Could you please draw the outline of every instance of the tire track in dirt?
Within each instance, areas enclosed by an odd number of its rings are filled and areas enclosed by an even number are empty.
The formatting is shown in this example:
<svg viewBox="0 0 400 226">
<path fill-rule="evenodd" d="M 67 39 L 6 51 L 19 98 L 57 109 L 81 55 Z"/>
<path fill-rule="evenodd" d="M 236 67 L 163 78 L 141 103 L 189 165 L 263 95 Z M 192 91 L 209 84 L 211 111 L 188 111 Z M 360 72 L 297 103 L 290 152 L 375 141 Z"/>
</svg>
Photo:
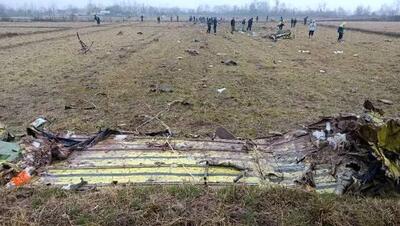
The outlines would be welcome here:
<svg viewBox="0 0 400 226">
<path fill-rule="evenodd" d="M 41 43 L 44 42 L 51 41 L 59 39 L 59 40 L 68 38 L 72 37 L 76 35 L 76 33 L 72 33 L 74 34 L 70 34 L 56 37 L 46 38 L 44 39 L 31 41 L 20 43 L 7 46 L 4 46 L 0 47 L 0 51 L 19 47 L 28 45 L 33 44 Z M 109 27 L 105 29 L 98 30 L 86 32 L 85 32 L 80 33 L 84 35 L 91 34 L 106 31 L 123 27 L 132 26 L 131 24 L 126 24 L 122 25 Z M 81 27 L 83 28 L 78 28 L 75 30 L 84 29 L 85 29 L 85 27 Z M 96 27 L 94 26 L 89 26 L 92 27 Z"/>
<path fill-rule="evenodd" d="M 89 25 L 91 26 L 75 27 L 37 27 L 21 26 L 23 27 L 15 26 L 0 26 L 0 28 L 39 28 L 37 29 L 46 28 L 56 28 L 55 30 L 39 31 L 25 33 L 21 33 L 15 32 L 6 33 L 3 35 L 0 34 L 0 39 L 5 38 L 11 38 L 23 36 L 27 36 L 41 34 L 46 34 L 50 33 L 66 31 L 76 29 L 83 29 L 87 28 L 96 27 L 96 25 Z M 11 37 L 6 34 L 12 34 L 12 36 Z"/>
</svg>

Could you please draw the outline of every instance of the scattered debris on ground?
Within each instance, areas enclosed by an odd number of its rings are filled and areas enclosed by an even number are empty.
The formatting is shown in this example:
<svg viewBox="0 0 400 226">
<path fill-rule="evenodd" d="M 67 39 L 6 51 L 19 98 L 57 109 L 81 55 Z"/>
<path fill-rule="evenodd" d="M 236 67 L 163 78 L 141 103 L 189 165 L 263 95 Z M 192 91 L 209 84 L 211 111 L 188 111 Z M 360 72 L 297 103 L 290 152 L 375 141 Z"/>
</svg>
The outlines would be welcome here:
<svg viewBox="0 0 400 226">
<path fill-rule="evenodd" d="M 378 101 L 385 104 L 389 105 L 393 105 L 393 101 L 385 99 L 379 99 Z"/>
<path fill-rule="evenodd" d="M 298 50 L 299 53 L 311 54 L 311 51 L 307 50 Z"/>
<path fill-rule="evenodd" d="M 268 38 L 267 37 L 273 40 L 274 41 L 278 41 L 280 39 L 292 39 L 293 37 L 292 32 L 289 30 L 279 30 L 275 33 L 267 36 L 262 37 L 264 38 Z"/>
<path fill-rule="evenodd" d="M 345 52 L 343 51 L 338 50 L 334 51 L 334 54 L 343 54 Z"/>
<path fill-rule="evenodd" d="M 138 35 L 143 35 L 143 32 L 139 32 L 141 31 L 137 32 Z"/>
<path fill-rule="evenodd" d="M 151 85 L 150 87 L 150 91 L 153 92 L 164 92 L 169 93 L 174 91 L 172 86 L 167 84 L 161 84 L 157 85 Z"/>
<path fill-rule="evenodd" d="M 238 65 L 237 62 L 236 62 L 232 60 L 225 60 L 220 62 L 228 66 L 237 66 Z"/>
<path fill-rule="evenodd" d="M 94 43 L 93 40 L 90 45 L 89 47 L 85 42 L 84 43 L 81 39 L 78 32 L 75 34 L 77 34 L 77 38 L 79 42 L 79 43 L 81 46 L 80 52 L 83 54 L 85 54 L 90 51 L 91 48 Z"/>
<path fill-rule="evenodd" d="M 194 49 L 186 49 L 185 52 L 186 52 L 193 56 L 199 55 L 199 51 L 198 51 Z"/>
<path fill-rule="evenodd" d="M 120 31 L 116 34 L 119 35 L 123 35 L 123 33 L 124 32 Z"/>
<path fill-rule="evenodd" d="M 225 88 L 219 88 L 221 89 L 217 89 L 217 91 L 220 95 L 222 93 L 227 89 Z"/>
<path fill-rule="evenodd" d="M 160 116 L 170 110 L 174 104 L 191 105 L 185 101 L 177 100 L 168 104 L 166 108 L 155 115 L 148 118 L 138 129 L 155 120 L 165 127 L 162 131 L 142 133 L 145 137 L 139 137 L 137 132 L 121 131 L 106 129 L 92 135 L 56 134 L 49 132 L 46 128 L 47 121 L 43 118 L 39 118 L 29 127 L 27 136 L 17 143 L 13 143 L 14 147 L 19 146 L 22 150 L 19 157 L 4 160 L 1 171 L 1 184 L 11 188 L 22 186 L 30 182 L 32 177 L 38 177 L 35 183 L 59 186 L 72 190 L 78 190 L 87 185 L 107 185 L 125 183 L 181 183 L 190 181 L 196 184 L 222 185 L 235 183 L 248 184 L 277 184 L 289 187 L 300 187 L 309 191 L 330 192 L 338 194 L 352 193 L 377 195 L 389 192 L 399 192 L 400 168 L 400 119 L 384 118 L 382 109 L 376 108 L 370 100 L 364 103 L 365 110 L 361 115 L 343 114 L 333 117 L 325 117 L 321 120 L 303 128 L 285 133 L 275 133 L 270 137 L 255 139 L 246 139 L 238 138 L 222 127 L 217 128 L 212 139 L 186 139 L 174 138 L 169 126 L 160 120 Z M 225 87 L 218 91 L 223 92 Z"/>
</svg>

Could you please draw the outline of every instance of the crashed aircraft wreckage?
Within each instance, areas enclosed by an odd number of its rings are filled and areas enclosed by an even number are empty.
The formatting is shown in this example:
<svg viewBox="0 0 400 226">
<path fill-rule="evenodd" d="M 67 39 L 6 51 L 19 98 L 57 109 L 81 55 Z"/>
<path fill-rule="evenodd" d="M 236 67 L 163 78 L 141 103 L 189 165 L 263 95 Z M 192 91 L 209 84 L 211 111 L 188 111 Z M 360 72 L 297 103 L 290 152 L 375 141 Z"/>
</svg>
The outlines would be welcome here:
<svg viewBox="0 0 400 226">
<path fill-rule="evenodd" d="M 1 184 L 9 188 L 21 186 L 26 184 L 62 186 L 67 189 L 77 188 L 82 185 L 95 186 L 130 183 L 135 184 L 180 184 L 185 183 L 215 185 L 241 184 L 250 185 L 281 185 L 287 187 L 299 187 L 320 192 L 342 193 L 369 193 L 378 194 L 385 191 L 399 191 L 400 165 L 400 121 L 395 119 L 382 119 L 383 111 L 374 107 L 371 102 L 365 101 L 366 112 L 361 115 L 344 115 L 326 118 L 303 129 L 260 139 L 238 139 L 223 129 L 217 130 L 215 139 L 188 139 L 172 138 L 169 130 L 162 133 L 153 133 L 148 135 L 166 135 L 166 137 L 137 136 L 131 133 L 106 129 L 92 136 L 80 135 L 57 135 L 45 130 L 46 120 L 39 118 L 28 129 L 28 135 L 18 143 L 2 142 L 0 157 L 2 157 Z M 6 152 L 11 153 L 22 153 L 17 157 Z"/>
</svg>

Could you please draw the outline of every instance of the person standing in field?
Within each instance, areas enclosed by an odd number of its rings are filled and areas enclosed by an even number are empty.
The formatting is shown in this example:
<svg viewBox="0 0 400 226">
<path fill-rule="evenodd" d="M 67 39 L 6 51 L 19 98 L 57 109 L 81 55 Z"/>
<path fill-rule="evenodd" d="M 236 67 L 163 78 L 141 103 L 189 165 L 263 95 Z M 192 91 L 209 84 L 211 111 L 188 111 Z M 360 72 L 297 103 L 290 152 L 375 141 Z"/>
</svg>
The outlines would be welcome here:
<svg viewBox="0 0 400 226">
<path fill-rule="evenodd" d="M 140 18 L 141 20 L 142 23 L 144 19 L 144 16 L 142 14 Z"/>
<path fill-rule="evenodd" d="M 213 18 L 207 18 L 207 33 L 210 34 L 211 33 L 212 19 Z"/>
<path fill-rule="evenodd" d="M 278 25 L 279 30 L 283 30 L 283 28 L 285 25 L 283 21 L 280 21 Z"/>
<path fill-rule="evenodd" d="M 235 18 L 232 18 L 231 23 L 231 33 L 233 34 L 235 31 L 235 25 L 236 23 Z"/>
<path fill-rule="evenodd" d="M 338 32 L 339 36 L 338 37 L 338 42 L 342 42 L 343 40 L 343 39 L 345 28 L 344 28 L 346 23 L 344 21 L 340 26 L 339 24 Z"/>
<path fill-rule="evenodd" d="M 253 19 L 254 18 L 250 18 L 248 21 L 247 31 L 252 31 Z"/>
<path fill-rule="evenodd" d="M 242 32 L 245 32 L 246 19 L 245 17 L 242 21 Z"/>
<path fill-rule="evenodd" d="M 213 20 L 213 27 L 214 35 L 216 35 L 217 31 L 217 27 L 218 21 L 216 17 L 214 17 Z"/>
<path fill-rule="evenodd" d="M 317 25 L 315 21 L 316 20 L 312 20 L 310 24 L 309 25 L 309 38 L 312 38 L 314 34 L 315 30 L 316 32 Z"/>
<path fill-rule="evenodd" d="M 100 17 L 99 17 L 96 15 L 94 15 L 94 19 L 97 23 L 97 25 L 100 25 L 101 21 Z"/>
<path fill-rule="evenodd" d="M 160 16 L 158 16 L 157 19 L 157 23 L 160 23 L 161 21 Z"/>
<path fill-rule="evenodd" d="M 259 18 L 259 16 L 256 16 L 256 21 L 258 24 Z"/>
<path fill-rule="evenodd" d="M 308 17 L 307 15 L 304 19 L 304 25 L 307 25 Z"/>
<path fill-rule="evenodd" d="M 292 27 L 296 27 L 297 22 L 297 18 L 294 18 L 293 24 L 294 26 Z"/>
</svg>

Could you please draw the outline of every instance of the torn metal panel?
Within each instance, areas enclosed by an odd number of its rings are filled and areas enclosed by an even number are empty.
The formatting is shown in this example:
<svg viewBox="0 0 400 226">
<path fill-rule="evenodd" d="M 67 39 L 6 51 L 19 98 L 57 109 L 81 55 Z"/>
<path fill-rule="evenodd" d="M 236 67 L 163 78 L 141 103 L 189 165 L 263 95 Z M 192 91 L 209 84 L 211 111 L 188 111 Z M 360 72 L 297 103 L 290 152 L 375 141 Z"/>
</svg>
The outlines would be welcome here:
<svg viewBox="0 0 400 226">
<path fill-rule="evenodd" d="M 296 186 L 295 181 L 300 178 L 307 167 L 306 163 L 299 161 L 305 154 L 311 144 L 308 136 L 287 140 L 287 137 L 255 140 L 249 148 L 249 141 L 239 140 L 198 140 L 142 138 L 127 135 L 124 140 L 112 137 L 82 151 L 73 152 L 67 161 L 58 162 L 46 167 L 40 178 L 40 183 L 59 185 L 75 184 L 80 182 L 81 178 L 90 184 L 103 185 L 114 183 L 157 184 L 178 184 L 187 183 L 217 185 L 223 185 L 237 183 L 252 185 L 273 184 L 288 186 Z M 328 171 L 321 172 L 317 180 L 321 185 L 318 190 L 323 191 L 335 185 L 335 181 L 329 178 Z"/>
</svg>

